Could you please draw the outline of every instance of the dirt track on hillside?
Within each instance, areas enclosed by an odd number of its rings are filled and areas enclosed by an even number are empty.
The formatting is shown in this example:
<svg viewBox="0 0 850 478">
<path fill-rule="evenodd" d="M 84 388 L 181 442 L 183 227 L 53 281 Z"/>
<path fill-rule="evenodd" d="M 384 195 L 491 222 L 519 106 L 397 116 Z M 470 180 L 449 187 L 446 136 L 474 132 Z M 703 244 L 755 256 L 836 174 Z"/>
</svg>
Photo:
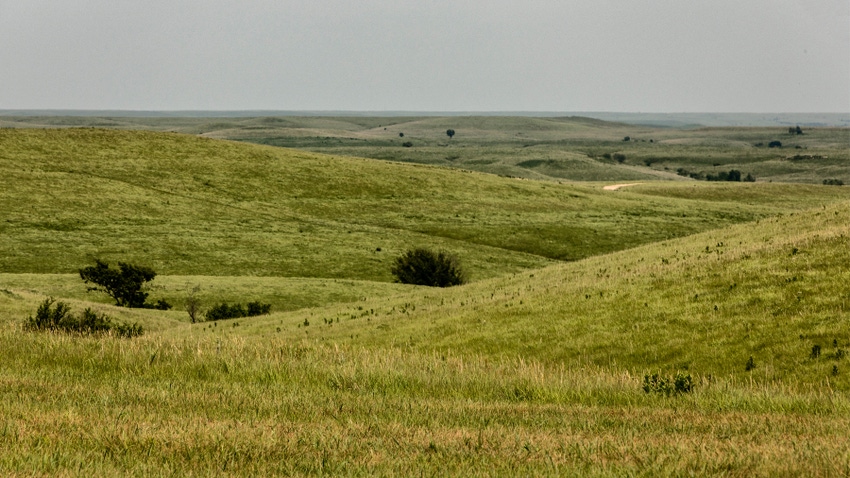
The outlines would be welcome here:
<svg viewBox="0 0 850 478">
<path fill-rule="evenodd" d="M 604 185 L 603 190 L 610 191 L 615 191 L 621 188 L 638 185 L 642 183 L 628 183 L 626 184 L 618 184 L 605 186 Z"/>
</svg>

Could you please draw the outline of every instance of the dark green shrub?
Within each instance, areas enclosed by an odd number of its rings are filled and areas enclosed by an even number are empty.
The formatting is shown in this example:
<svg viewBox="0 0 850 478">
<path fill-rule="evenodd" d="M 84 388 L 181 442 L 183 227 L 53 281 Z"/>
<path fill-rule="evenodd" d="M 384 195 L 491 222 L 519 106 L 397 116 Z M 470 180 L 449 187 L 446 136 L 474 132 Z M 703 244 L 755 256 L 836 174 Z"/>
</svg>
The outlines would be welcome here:
<svg viewBox="0 0 850 478">
<path fill-rule="evenodd" d="M 70 308 L 65 302 L 57 302 L 55 308 L 52 307 L 55 302 L 53 298 L 48 298 L 43 301 L 37 309 L 35 317 L 30 316 L 25 323 L 25 328 L 33 330 L 58 330 L 61 324 L 66 321 L 70 314 Z"/>
<path fill-rule="evenodd" d="M 823 182 L 824 185 L 830 185 L 843 186 L 844 184 L 842 180 L 838 179 L 824 179 Z"/>
<path fill-rule="evenodd" d="M 757 367 L 752 356 L 750 356 L 746 364 L 745 369 L 746 371 L 750 371 Z"/>
<path fill-rule="evenodd" d="M 622 163 L 626 160 L 626 156 L 624 154 L 620 153 L 616 153 L 612 155 L 613 159 L 620 163 Z"/>
<path fill-rule="evenodd" d="M 127 324 L 119 322 L 113 322 L 113 319 L 105 314 L 99 314 L 87 307 L 80 316 L 75 316 L 70 313 L 70 307 L 63 302 L 54 303 L 53 298 L 48 298 L 41 304 L 37 310 L 35 318 L 31 316 L 25 321 L 25 329 L 32 330 L 58 331 L 85 334 L 102 334 L 111 332 L 120 337 L 132 338 L 143 334 L 143 327 L 135 323 Z"/>
<path fill-rule="evenodd" d="M 462 284 L 466 282 L 465 275 L 458 261 L 454 256 L 442 251 L 436 253 L 430 250 L 422 248 L 418 248 L 408 251 L 396 259 L 391 269 L 391 273 L 396 277 L 396 281 L 401 283 L 439 287 L 448 287 Z"/>
<path fill-rule="evenodd" d="M 252 316 L 265 315 L 270 313 L 271 304 L 263 304 L 257 301 L 253 302 L 249 302 L 247 305 L 247 316 Z"/>
<path fill-rule="evenodd" d="M 271 304 L 265 304 L 255 301 L 247 304 L 247 310 L 242 304 L 236 304 L 230 305 L 224 302 L 209 309 L 205 315 L 207 320 L 215 321 L 235 318 L 256 316 L 270 313 Z"/>
<path fill-rule="evenodd" d="M 155 304 L 149 306 L 149 308 L 151 308 L 159 310 L 170 310 L 172 307 L 172 305 L 163 299 L 159 299 Z"/>
<path fill-rule="evenodd" d="M 403 147 L 408 147 L 408 148 L 413 146 L 413 143 L 408 141 L 408 142 L 401 143 Z"/>
</svg>

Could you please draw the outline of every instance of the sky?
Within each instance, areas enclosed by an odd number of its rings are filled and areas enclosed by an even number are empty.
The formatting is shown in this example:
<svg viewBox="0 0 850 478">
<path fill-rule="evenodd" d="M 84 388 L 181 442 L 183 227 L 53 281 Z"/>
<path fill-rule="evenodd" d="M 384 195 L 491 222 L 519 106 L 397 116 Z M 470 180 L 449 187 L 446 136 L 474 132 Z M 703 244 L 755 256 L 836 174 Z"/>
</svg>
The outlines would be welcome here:
<svg viewBox="0 0 850 478">
<path fill-rule="evenodd" d="M 415 0 L 0 0 L 0 109 L 415 111 L 668 112 L 850 112 L 850 0 Z"/>
</svg>

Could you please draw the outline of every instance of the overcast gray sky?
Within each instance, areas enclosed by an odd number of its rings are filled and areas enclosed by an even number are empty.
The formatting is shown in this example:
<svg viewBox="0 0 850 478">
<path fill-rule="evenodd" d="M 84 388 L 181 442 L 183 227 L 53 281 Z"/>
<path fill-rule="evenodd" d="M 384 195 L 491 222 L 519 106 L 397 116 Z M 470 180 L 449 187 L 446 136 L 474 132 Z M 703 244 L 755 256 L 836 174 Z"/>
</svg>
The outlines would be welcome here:
<svg viewBox="0 0 850 478">
<path fill-rule="evenodd" d="M 0 0 L 0 109 L 267 110 L 554 111 L 693 112 L 850 112 L 850 1 L 846 0 L 416 0 L 274 0 Z"/>
</svg>

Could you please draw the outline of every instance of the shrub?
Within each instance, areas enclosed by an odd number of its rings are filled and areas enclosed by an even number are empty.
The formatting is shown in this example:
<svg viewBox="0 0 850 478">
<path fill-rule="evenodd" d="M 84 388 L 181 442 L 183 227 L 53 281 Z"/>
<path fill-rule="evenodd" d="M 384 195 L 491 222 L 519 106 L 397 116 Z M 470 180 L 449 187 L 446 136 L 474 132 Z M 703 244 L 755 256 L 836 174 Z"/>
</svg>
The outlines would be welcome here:
<svg viewBox="0 0 850 478">
<path fill-rule="evenodd" d="M 771 148 L 780 148 L 782 147 L 782 143 L 779 141 L 772 141 L 768 143 L 768 147 Z"/>
<path fill-rule="evenodd" d="M 842 180 L 838 179 L 824 179 L 823 182 L 824 185 L 830 185 L 843 186 L 844 184 Z"/>
<path fill-rule="evenodd" d="M 447 136 L 451 139 L 455 135 L 455 131 L 452 129 L 448 129 L 446 132 Z"/>
<path fill-rule="evenodd" d="M 626 160 L 626 156 L 624 154 L 620 153 L 616 153 L 614 154 L 613 155 L 613 159 L 620 163 L 622 163 Z"/>
<path fill-rule="evenodd" d="M 26 329 L 39 330 L 56 330 L 60 328 L 60 324 L 65 323 L 69 314 L 70 308 L 65 302 L 57 302 L 55 308 L 51 308 L 55 302 L 53 298 L 48 298 L 43 301 L 37 309 L 35 317 L 30 316 L 25 323 Z"/>
<path fill-rule="evenodd" d="M 643 390 L 647 393 L 655 393 L 667 396 L 684 394 L 692 392 L 694 386 L 692 378 L 690 374 L 685 374 L 681 372 L 677 372 L 675 376 L 671 377 L 665 377 L 658 373 L 644 376 L 643 385 Z"/>
<path fill-rule="evenodd" d="M 466 282 L 465 275 L 457 259 L 453 256 L 443 251 L 437 252 L 422 248 L 418 248 L 408 251 L 396 259 L 391 269 L 391 273 L 396 277 L 396 281 L 401 283 L 439 287 L 448 287 L 462 284 Z"/>
<path fill-rule="evenodd" d="M 50 298 L 44 300 L 37 310 L 35 317 L 30 316 L 25 322 L 25 328 L 29 330 L 41 330 L 69 332 L 83 334 L 99 334 L 111 332 L 120 337 L 132 338 L 143 334 L 143 327 L 136 323 L 130 324 L 114 322 L 112 318 L 105 314 L 98 314 L 90 308 L 86 308 L 80 316 L 75 316 L 70 313 L 70 308 L 65 302 L 56 302 L 54 307 L 54 299 Z"/>
<path fill-rule="evenodd" d="M 148 294 L 141 290 L 143 285 L 155 278 L 156 274 L 152 269 L 120 262 L 118 270 L 109 268 L 108 264 L 96 259 L 96 264 L 79 270 L 81 278 L 87 283 L 94 283 L 99 287 L 90 287 L 88 291 L 100 291 L 105 292 L 115 299 L 116 305 L 126 307 L 144 307 Z"/>
<path fill-rule="evenodd" d="M 413 145 L 413 143 L 408 141 L 401 144 L 403 145 L 401 146 L 406 147 L 412 147 Z"/>
<path fill-rule="evenodd" d="M 271 304 L 264 304 L 255 301 L 247 304 L 247 310 L 242 304 L 236 304 L 230 305 L 224 302 L 209 309 L 205 315 L 207 320 L 215 321 L 235 318 L 256 316 L 270 313 Z"/>
</svg>

